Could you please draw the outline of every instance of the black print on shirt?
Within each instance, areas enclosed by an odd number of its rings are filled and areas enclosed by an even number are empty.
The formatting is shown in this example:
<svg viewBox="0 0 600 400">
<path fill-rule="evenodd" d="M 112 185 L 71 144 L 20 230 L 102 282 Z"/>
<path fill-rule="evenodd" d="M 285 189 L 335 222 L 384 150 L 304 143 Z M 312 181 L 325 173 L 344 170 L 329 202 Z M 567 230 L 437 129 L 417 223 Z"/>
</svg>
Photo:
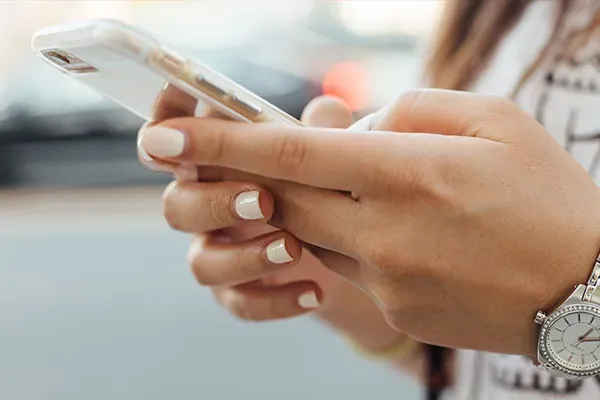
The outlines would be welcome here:
<svg viewBox="0 0 600 400">
<path fill-rule="evenodd" d="M 564 145 L 566 149 L 577 157 L 593 176 L 600 179 L 600 10 L 598 10 L 585 26 L 575 30 L 564 38 L 559 45 L 560 49 L 549 63 L 545 73 L 543 88 L 536 105 L 535 116 Z M 489 372 L 491 381 L 496 387 L 515 393 L 536 393 L 545 398 L 571 398 L 576 396 L 588 387 L 597 387 L 600 391 L 600 376 L 588 379 L 578 380 L 554 376 L 533 366 L 529 358 L 493 355 Z"/>
<path fill-rule="evenodd" d="M 497 355 L 495 360 L 500 362 L 493 363 L 490 370 L 491 380 L 494 385 L 507 391 L 525 393 L 537 393 L 545 395 L 552 395 L 552 398 L 568 398 L 572 396 L 576 396 L 586 385 L 597 385 L 600 390 L 600 376 L 588 379 L 569 379 L 558 376 L 554 376 L 531 365 L 531 359 L 523 357 L 523 363 L 517 367 L 511 368 L 502 365 L 502 359 L 511 358 L 516 356 L 501 356 Z M 512 365 L 515 366 L 514 359 Z"/>
<path fill-rule="evenodd" d="M 565 378 L 552 376 L 543 371 L 527 371 L 527 374 L 520 372 L 509 371 L 505 369 L 493 366 L 491 372 L 492 382 L 497 386 L 512 391 L 526 392 L 525 391 L 547 394 L 562 395 L 570 395 L 578 393 L 583 385 L 584 381 L 580 380 L 570 380 Z M 525 375 L 528 375 L 526 380 Z"/>
<path fill-rule="evenodd" d="M 544 87 L 536 107 L 536 119 L 544 125 L 556 136 L 561 138 L 566 149 L 572 153 L 583 152 L 576 157 L 581 160 L 592 176 L 600 175 L 598 170 L 600 166 L 600 12 L 598 12 L 587 25 L 565 37 L 559 47 L 559 52 L 552 59 L 545 75 Z"/>
<path fill-rule="evenodd" d="M 578 394 L 582 388 L 584 384 L 592 384 L 594 381 L 600 389 L 600 376 L 584 380 L 569 379 L 561 377 L 552 376 L 543 371 L 534 371 L 531 373 L 526 373 L 516 372 L 493 366 L 491 372 L 492 382 L 497 386 L 509 391 L 532 392 L 565 396 Z"/>
</svg>

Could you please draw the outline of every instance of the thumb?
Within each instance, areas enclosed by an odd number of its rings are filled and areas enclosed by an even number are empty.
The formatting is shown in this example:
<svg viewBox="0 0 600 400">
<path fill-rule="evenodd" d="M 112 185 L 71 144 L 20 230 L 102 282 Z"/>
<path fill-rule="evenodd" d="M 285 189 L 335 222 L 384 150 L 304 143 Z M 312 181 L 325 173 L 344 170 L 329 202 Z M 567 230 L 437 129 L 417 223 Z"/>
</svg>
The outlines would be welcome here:
<svg viewBox="0 0 600 400">
<path fill-rule="evenodd" d="M 352 114 L 349 108 L 342 100 L 328 96 L 321 96 L 314 99 L 306 106 L 301 119 L 306 125 L 314 127 L 335 128 L 346 129 L 352 122 Z"/>
<path fill-rule="evenodd" d="M 501 142 L 515 141 L 519 132 L 523 130 L 523 122 L 532 120 L 528 115 L 511 101 L 502 97 L 490 96 L 466 92 L 432 89 L 406 91 L 377 113 L 372 123 L 372 130 L 390 131 L 410 133 L 429 133 L 446 135 L 478 137 Z M 502 125 L 503 129 L 485 129 Z M 521 128 L 517 129 L 510 129 L 512 125 Z"/>
</svg>

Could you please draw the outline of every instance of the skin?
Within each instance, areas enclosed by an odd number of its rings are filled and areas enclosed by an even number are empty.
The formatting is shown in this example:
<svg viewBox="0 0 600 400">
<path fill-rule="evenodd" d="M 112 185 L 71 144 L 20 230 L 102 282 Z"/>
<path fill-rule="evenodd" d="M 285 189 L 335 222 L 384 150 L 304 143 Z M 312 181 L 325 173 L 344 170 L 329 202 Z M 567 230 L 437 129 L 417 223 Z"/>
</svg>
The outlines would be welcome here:
<svg viewBox="0 0 600 400">
<path fill-rule="evenodd" d="M 192 272 L 200 284 L 210 288 L 219 304 L 237 318 L 248 321 L 267 321 L 294 317 L 309 313 L 336 331 L 350 338 L 365 350 L 376 352 L 407 337 L 391 327 L 372 299 L 355 285 L 325 267 L 315 255 L 296 246 L 293 238 L 286 245 L 296 260 L 283 266 L 271 264 L 265 257 L 264 247 L 273 240 L 288 236 L 284 232 L 268 224 L 273 208 L 272 195 L 259 185 L 252 183 L 253 175 L 224 168 L 194 168 L 192 174 L 189 167 L 150 157 L 139 147 L 140 161 L 150 169 L 173 173 L 179 183 L 170 184 L 165 193 L 165 211 L 168 215 L 186 195 L 194 205 L 185 218 L 194 220 L 193 238 L 188 257 Z M 346 104 L 334 98 L 323 96 L 313 100 L 304 111 L 302 120 L 306 125 L 335 128 L 347 128 L 352 122 L 351 113 Z M 172 86 L 166 88 L 157 99 L 154 114 L 155 122 L 194 114 L 197 100 Z M 248 190 L 260 190 L 262 211 L 266 218 L 258 221 L 243 221 L 229 208 L 221 208 L 224 199 L 233 199 L 239 193 Z M 424 362 L 422 353 L 417 349 L 398 362 L 399 366 L 418 376 L 422 375 Z M 321 304 L 318 309 L 310 310 L 299 307 L 297 299 L 306 290 L 316 290 Z M 223 210 L 219 215 L 205 210 Z M 198 183 L 197 173 L 201 176 Z"/>
<path fill-rule="evenodd" d="M 269 222 L 311 246 L 311 250 L 329 269 L 342 276 L 373 298 L 390 326 L 424 342 L 510 354 L 534 355 L 537 330 L 532 321 L 537 309 L 551 309 L 572 290 L 573 286 L 587 280 L 600 245 L 600 194 L 598 188 L 576 161 L 563 150 L 536 121 L 507 99 L 451 91 L 419 90 L 405 93 L 375 119 L 375 132 L 348 130 L 286 127 L 267 124 L 247 124 L 199 118 L 177 118 L 160 124 L 173 130 L 169 135 L 183 135 L 185 147 L 180 155 L 166 158 L 166 162 L 222 168 L 245 172 L 266 193 L 273 193 Z M 198 220 L 189 216 L 198 213 L 192 185 L 179 182 L 171 186 L 165 197 L 167 220 L 176 230 L 198 232 Z M 159 158 L 165 131 L 147 129 L 140 140 L 142 148 Z M 232 196 L 222 196 L 222 213 L 232 209 Z"/>
</svg>

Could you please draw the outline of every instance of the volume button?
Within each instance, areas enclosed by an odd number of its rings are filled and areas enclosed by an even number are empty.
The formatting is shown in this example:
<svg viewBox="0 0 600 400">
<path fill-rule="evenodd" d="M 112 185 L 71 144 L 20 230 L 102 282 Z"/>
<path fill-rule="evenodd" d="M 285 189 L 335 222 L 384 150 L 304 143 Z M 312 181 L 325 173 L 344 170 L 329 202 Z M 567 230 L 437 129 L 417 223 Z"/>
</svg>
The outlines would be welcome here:
<svg viewBox="0 0 600 400">
<path fill-rule="evenodd" d="M 242 100 L 238 97 L 232 93 L 231 98 L 232 102 L 237 106 L 243 110 L 244 110 L 246 115 L 254 117 L 258 116 L 262 111 L 263 110 L 259 107 L 253 104 L 246 101 Z"/>
<path fill-rule="evenodd" d="M 157 54 L 155 52 L 155 59 L 158 64 L 161 68 L 165 69 L 172 74 L 177 76 L 181 76 L 182 72 L 182 66 L 186 63 L 186 59 L 181 57 L 176 54 L 169 51 L 165 49 L 161 49 Z"/>
<path fill-rule="evenodd" d="M 197 75 L 194 79 L 196 85 L 198 89 L 203 90 L 216 97 L 222 97 L 227 95 L 227 92 L 215 84 L 205 78 L 201 75 Z"/>
</svg>

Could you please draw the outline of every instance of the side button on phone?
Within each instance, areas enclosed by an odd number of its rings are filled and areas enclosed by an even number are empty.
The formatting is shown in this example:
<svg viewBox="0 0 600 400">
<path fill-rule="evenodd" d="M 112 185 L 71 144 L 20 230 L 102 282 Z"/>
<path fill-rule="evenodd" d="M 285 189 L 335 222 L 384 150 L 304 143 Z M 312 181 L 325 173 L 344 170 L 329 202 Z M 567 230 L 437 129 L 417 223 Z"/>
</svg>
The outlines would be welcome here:
<svg viewBox="0 0 600 400">
<path fill-rule="evenodd" d="M 228 93 L 213 83 L 209 81 L 199 74 L 195 79 L 195 82 L 198 89 L 205 91 L 214 96 L 219 97 L 225 96 Z"/>
<path fill-rule="evenodd" d="M 234 104 L 239 108 L 244 111 L 246 115 L 254 117 L 258 116 L 262 111 L 263 110 L 259 107 L 253 104 L 246 101 L 240 99 L 236 96 L 232 94 L 231 98 Z"/>
</svg>

